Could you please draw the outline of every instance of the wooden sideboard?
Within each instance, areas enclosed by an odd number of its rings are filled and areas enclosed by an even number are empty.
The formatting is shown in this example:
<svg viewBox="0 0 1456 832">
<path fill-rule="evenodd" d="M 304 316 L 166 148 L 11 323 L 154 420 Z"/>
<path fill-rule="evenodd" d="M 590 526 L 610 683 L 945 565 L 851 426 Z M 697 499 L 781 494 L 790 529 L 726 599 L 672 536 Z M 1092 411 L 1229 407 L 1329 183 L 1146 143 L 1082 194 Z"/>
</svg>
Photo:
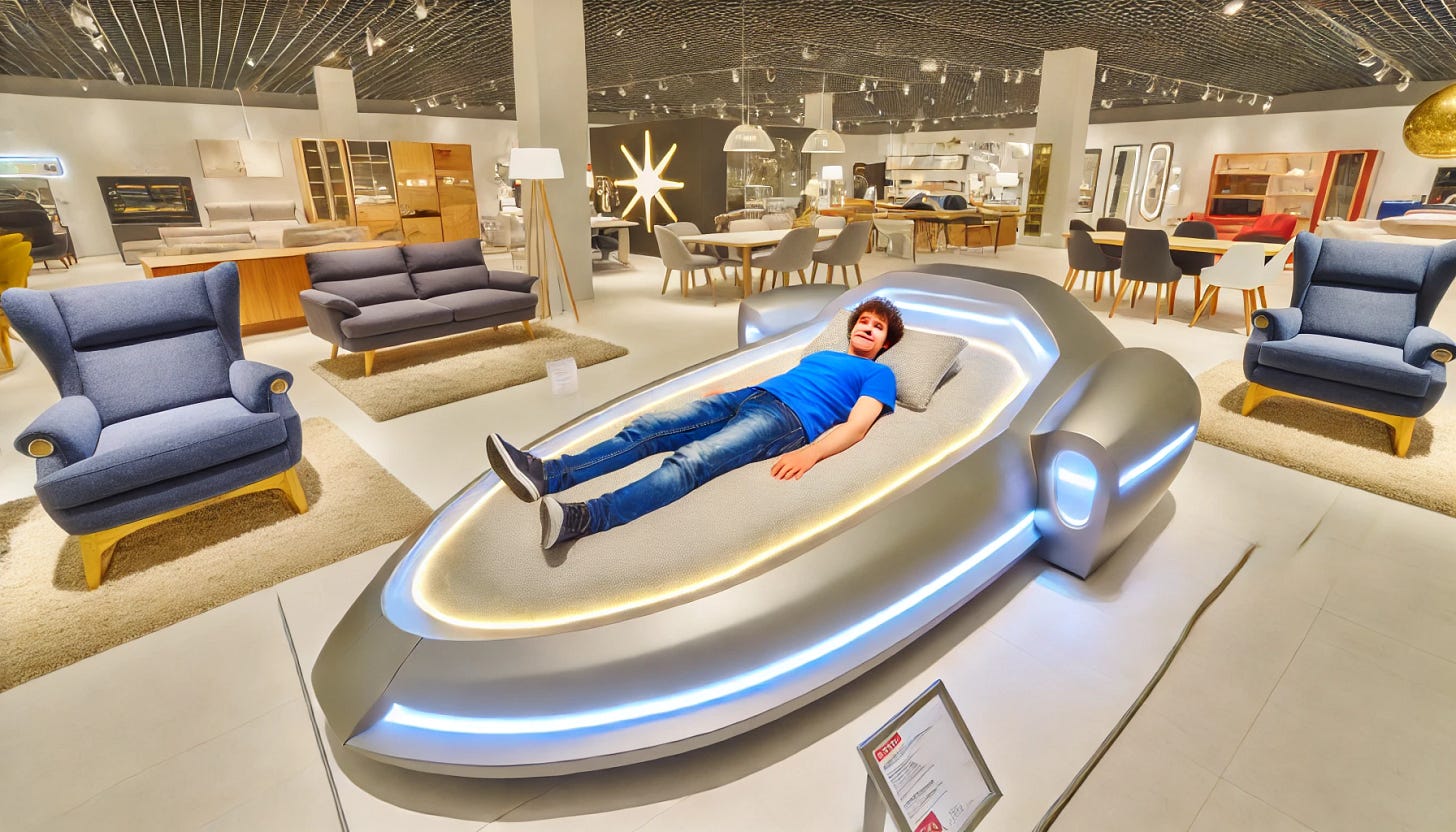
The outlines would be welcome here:
<svg viewBox="0 0 1456 832">
<path fill-rule="evenodd" d="M 240 283 L 240 317 L 242 334 L 249 335 L 304 326 L 305 320 L 298 293 L 311 287 L 304 256 L 311 252 L 339 251 L 398 246 L 398 241 L 375 241 L 326 244 L 304 248 L 258 249 L 190 255 L 142 257 L 141 262 L 146 277 L 150 278 L 203 271 L 224 262 L 235 262 L 238 267 Z"/>
</svg>

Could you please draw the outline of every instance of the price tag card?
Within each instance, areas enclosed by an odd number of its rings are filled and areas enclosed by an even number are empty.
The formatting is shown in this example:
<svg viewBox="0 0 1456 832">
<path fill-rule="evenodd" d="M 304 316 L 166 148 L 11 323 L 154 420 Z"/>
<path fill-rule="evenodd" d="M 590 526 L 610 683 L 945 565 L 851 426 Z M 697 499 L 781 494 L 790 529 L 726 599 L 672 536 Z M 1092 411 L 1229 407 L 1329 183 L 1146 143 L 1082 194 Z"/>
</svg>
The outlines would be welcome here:
<svg viewBox="0 0 1456 832">
<path fill-rule="evenodd" d="M 858 748 L 871 779 L 901 832 L 965 832 L 975 827 L 1002 795 L 942 681 L 938 680 Z"/>
</svg>

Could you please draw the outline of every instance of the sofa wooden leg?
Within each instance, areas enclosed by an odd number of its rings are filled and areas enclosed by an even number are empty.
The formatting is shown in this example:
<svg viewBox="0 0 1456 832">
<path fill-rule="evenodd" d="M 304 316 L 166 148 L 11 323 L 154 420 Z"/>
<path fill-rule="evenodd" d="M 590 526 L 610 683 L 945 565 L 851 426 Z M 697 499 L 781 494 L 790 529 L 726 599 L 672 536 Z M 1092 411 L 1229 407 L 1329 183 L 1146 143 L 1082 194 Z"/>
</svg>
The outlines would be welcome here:
<svg viewBox="0 0 1456 832">
<path fill-rule="evenodd" d="M 523 321 L 522 324 L 528 338 L 529 339 L 534 340 L 535 336 L 533 330 L 529 321 Z"/>
<path fill-rule="evenodd" d="M 365 372 L 365 376 L 371 376 L 373 371 L 376 352 L 375 350 L 369 350 L 364 352 Z"/>
<path fill-rule="evenodd" d="M 338 350 L 339 348 L 337 344 L 331 344 L 330 359 L 336 359 L 338 355 Z"/>
</svg>

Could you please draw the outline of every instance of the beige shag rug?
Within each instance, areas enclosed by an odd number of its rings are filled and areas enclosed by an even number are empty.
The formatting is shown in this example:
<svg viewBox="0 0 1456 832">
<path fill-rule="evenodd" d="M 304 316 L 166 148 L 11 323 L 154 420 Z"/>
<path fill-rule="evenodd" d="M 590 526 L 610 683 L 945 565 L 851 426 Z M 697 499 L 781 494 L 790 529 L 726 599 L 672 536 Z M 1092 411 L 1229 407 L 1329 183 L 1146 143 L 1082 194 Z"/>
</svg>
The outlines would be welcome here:
<svg viewBox="0 0 1456 832">
<path fill-rule="evenodd" d="M 1445 514 L 1456 516 L 1456 424 L 1448 408 L 1439 408 L 1418 420 L 1406 459 L 1393 454 L 1389 428 L 1373 419 L 1313 403 L 1279 397 L 1268 399 L 1246 417 L 1239 414 L 1247 385 L 1240 361 L 1228 361 L 1211 369 L 1196 378 L 1203 400 L 1199 439 L 1214 445 Z"/>
<path fill-rule="evenodd" d="M 411 534 L 431 513 L 421 500 L 331 422 L 318 418 L 304 421 L 304 459 L 298 470 L 311 509 L 296 516 L 277 492 L 251 494 L 205 508 L 136 532 L 120 542 L 100 588 L 86 589 L 78 543 L 52 522 L 33 497 L 0 504 L 0 691 L 274 584 Z"/>
<path fill-rule="evenodd" d="M 593 365 L 626 355 L 629 351 L 618 345 L 539 324 L 534 326 L 535 340 L 528 339 L 522 326 L 512 323 L 499 328 L 380 350 L 376 355 L 373 375 L 365 377 L 363 354 L 347 354 L 313 364 L 311 368 L 376 421 L 383 421 L 546 377 L 545 362 L 574 356 L 578 367 Z"/>
</svg>

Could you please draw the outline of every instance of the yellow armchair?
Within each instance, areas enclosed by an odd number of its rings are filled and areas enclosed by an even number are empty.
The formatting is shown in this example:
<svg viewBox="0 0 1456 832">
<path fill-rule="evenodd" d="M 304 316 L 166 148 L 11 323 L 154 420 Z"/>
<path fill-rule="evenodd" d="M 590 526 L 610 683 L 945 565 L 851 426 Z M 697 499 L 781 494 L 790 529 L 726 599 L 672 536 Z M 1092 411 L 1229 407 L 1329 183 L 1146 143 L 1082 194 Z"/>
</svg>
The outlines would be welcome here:
<svg viewBox="0 0 1456 832">
<path fill-rule="evenodd" d="M 20 234 L 0 235 L 0 296 L 6 289 L 27 287 L 29 273 L 33 264 L 30 254 L 31 244 Z M 0 306 L 0 354 L 5 362 L 4 370 L 14 369 L 14 363 L 10 346 L 9 320 Z"/>
</svg>

